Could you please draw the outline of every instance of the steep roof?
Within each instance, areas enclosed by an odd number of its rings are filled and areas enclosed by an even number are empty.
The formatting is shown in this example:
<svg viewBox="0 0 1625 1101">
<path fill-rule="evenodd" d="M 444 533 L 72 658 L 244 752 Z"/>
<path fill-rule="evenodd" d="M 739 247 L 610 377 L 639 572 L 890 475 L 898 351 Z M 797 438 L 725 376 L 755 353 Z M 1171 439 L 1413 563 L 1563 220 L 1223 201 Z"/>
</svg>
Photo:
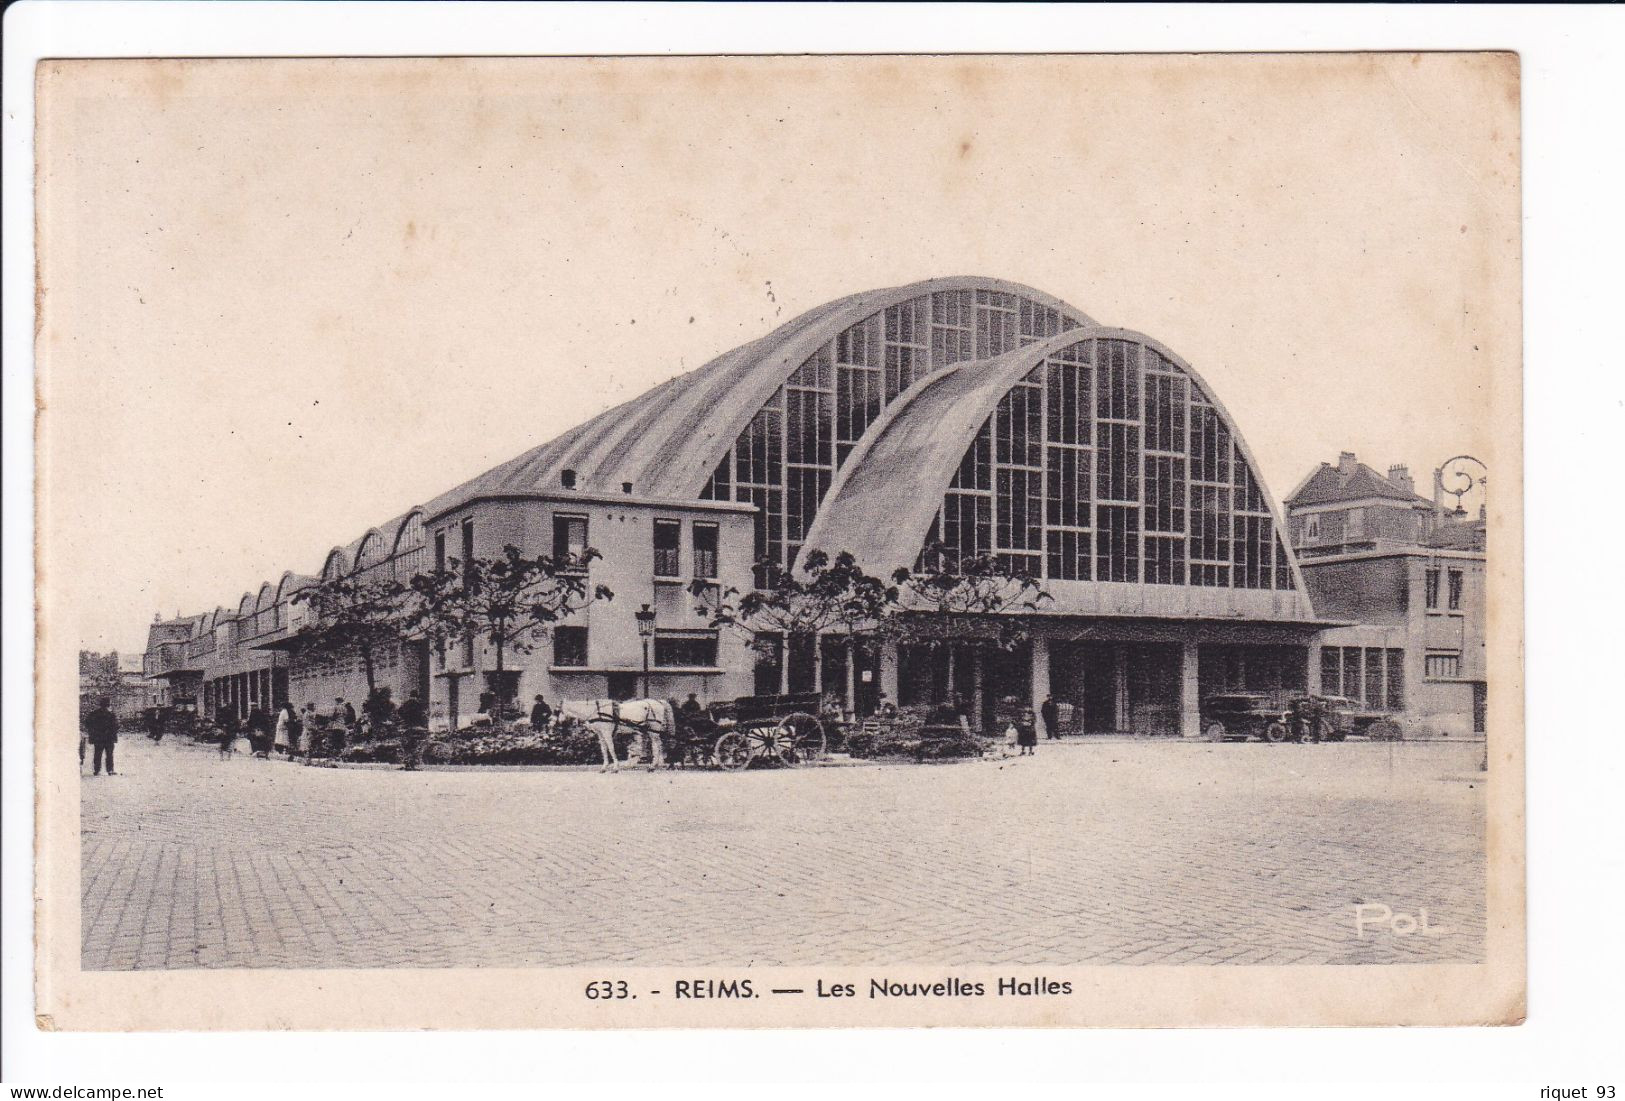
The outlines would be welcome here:
<svg viewBox="0 0 1625 1101">
<path fill-rule="evenodd" d="M 159 644 L 173 642 L 184 642 L 191 637 L 197 623 L 203 617 L 195 615 L 180 617 L 167 621 L 156 622 L 150 625 L 147 646 L 149 650 Z"/>
<path fill-rule="evenodd" d="M 1378 497 L 1413 503 L 1432 504 L 1427 499 L 1394 483 L 1366 464 L 1356 463 L 1352 472 L 1344 473 L 1332 464 L 1322 463 L 1285 502 L 1289 507 L 1342 502 Z"/>
</svg>

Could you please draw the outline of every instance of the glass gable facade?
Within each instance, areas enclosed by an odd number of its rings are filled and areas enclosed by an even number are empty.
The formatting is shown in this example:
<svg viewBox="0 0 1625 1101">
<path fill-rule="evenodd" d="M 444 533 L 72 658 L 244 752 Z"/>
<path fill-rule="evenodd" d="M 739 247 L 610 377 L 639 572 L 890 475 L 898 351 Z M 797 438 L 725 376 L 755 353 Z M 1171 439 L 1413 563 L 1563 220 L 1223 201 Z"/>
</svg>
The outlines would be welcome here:
<svg viewBox="0 0 1625 1101">
<path fill-rule="evenodd" d="M 1079 322 L 1056 309 L 1015 294 L 979 289 L 934 292 L 891 306 L 847 328 L 808 358 L 756 415 L 718 465 L 701 494 L 702 499 L 744 501 L 757 506 L 755 556 L 784 566 L 793 564 L 836 471 L 888 405 L 922 377 L 962 360 L 988 358 L 1079 327 Z M 1032 522 L 1007 510 L 1006 520 L 1037 541 L 1030 549 L 1034 559 L 1042 553 L 1040 516 L 1044 506 L 1041 432 L 1045 397 L 1042 381 L 1028 385 L 1027 406 L 1009 416 L 1019 417 L 1031 440 L 1023 439 L 1022 463 L 1006 462 L 1006 476 L 1027 506 Z M 974 470 L 963 488 L 984 503 L 964 505 L 966 524 L 991 523 L 992 481 L 984 460 L 985 484 L 977 485 Z M 1012 426 L 1003 437 L 1011 447 L 1018 436 Z"/>
<path fill-rule="evenodd" d="M 1262 491 L 1217 409 L 1180 368 L 1150 347 L 1131 340 L 1092 337 L 1050 355 L 1005 395 L 966 453 L 925 542 L 941 542 L 951 555 L 994 554 L 1006 565 L 1045 579 L 1275 589 L 1295 589 L 1289 562 Z"/>
</svg>

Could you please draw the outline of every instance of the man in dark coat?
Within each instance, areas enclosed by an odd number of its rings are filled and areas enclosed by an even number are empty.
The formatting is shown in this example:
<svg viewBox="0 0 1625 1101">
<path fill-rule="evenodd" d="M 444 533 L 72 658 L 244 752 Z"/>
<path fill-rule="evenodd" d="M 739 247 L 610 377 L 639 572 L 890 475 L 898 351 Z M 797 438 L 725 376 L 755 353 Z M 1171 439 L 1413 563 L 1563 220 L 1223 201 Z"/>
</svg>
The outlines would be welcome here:
<svg viewBox="0 0 1625 1101">
<path fill-rule="evenodd" d="M 107 698 L 100 698 L 97 706 L 84 718 L 84 726 L 89 741 L 93 748 L 93 774 L 100 775 L 105 761 L 107 775 L 116 775 L 114 767 L 114 747 L 118 739 L 118 720 L 109 708 Z"/>
<path fill-rule="evenodd" d="M 695 716 L 700 714 L 704 711 L 704 707 L 697 699 L 697 694 L 691 692 L 680 706 L 678 710 L 686 716 Z"/>
<path fill-rule="evenodd" d="M 1051 696 L 1046 695 L 1041 705 L 1040 713 L 1047 738 L 1056 740 L 1059 736 L 1059 711 L 1058 706 Z"/>
</svg>

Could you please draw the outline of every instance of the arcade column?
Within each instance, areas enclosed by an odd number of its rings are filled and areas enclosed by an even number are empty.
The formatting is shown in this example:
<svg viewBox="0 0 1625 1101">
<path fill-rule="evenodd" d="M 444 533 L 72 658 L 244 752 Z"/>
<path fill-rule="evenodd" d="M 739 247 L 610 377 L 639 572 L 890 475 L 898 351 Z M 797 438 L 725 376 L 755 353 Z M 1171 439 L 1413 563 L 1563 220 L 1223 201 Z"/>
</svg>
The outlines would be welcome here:
<svg viewBox="0 0 1625 1101">
<path fill-rule="evenodd" d="M 1030 661 L 1031 677 L 1031 699 L 1030 704 L 1036 715 L 1043 700 L 1052 694 L 1049 639 L 1042 637 L 1034 637 L 1031 642 L 1031 657 Z M 1044 735 L 1053 733 L 1045 730 Z"/>
<path fill-rule="evenodd" d="M 1182 738 L 1197 738 L 1201 736 L 1199 676 L 1199 648 L 1195 642 L 1187 640 L 1182 643 L 1181 653 L 1180 714 L 1179 730 Z"/>
<path fill-rule="evenodd" d="M 889 640 L 882 644 L 880 655 L 880 691 L 895 705 L 900 706 L 899 679 L 899 658 L 897 644 Z"/>
</svg>

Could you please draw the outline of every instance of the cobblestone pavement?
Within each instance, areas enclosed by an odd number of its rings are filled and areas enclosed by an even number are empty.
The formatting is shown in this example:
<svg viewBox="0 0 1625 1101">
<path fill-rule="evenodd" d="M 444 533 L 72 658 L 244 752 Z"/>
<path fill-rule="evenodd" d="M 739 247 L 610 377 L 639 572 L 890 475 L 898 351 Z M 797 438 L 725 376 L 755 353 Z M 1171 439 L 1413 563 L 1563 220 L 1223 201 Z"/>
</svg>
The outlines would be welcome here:
<svg viewBox="0 0 1625 1101">
<path fill-rule="evenodd" d="M 1483 793 L 1477 744 L 1222 745 L 1125 741 L 1041 746 L 1036 758 L 920 766 L 855 765 L 732 774 L 520 769 L 424 771 L 307 768 L 128 738 L 118 746 L 124 776 L 82 779 L 82 962 L 87 970 L 226 967 L 470 967 L 622 963 L 634 965 L 1400 963 L 1483 959 Z M 1427 917 L 1433 936 L 1354 928 L 1360 902 Z"/>
</svg>

